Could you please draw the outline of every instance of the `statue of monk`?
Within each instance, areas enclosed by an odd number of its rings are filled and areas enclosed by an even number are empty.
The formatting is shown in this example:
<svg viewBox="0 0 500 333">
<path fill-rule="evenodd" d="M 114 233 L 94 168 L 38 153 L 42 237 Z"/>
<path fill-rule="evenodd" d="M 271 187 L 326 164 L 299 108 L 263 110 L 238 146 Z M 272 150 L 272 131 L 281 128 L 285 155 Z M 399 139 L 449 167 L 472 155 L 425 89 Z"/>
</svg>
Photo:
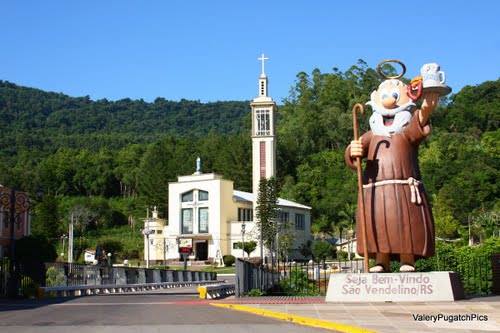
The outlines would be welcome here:
<svg viewBox="0 0 500 333">
<path fill-rule="evenodd" d="M 372 107 L 373 113 L 369 120 L 370 130 L 349 145 L 345 153 L 345 159 L 348 166 L 355 170 L 356 157 L 366 158 L 366 166 L 363 173 L 363 187 L 368 255 L 376 261 L 370 272 L 386 272 L 390 270 L 390 260 L 400 260 L 400 272 L 410 272 L 415 270 L 415 259 L 432 256 L 435 251 L 434 223 L 429 202 L 422 183 L 417 157 L 419 144 L 432 132 L 429 122 L 430 115 L 438 104 L 439 93 L 423 91 L 421 108 L 416 110 L 416 104 L 407 94 L 407 84 L 397 79 L 389 79 L 382 82 L 376 90 L 372 92 L 371 99 L 367 104 Z M 361 213 L 358 208 L 357 217 L 357 251 L 360 255 L 364 254 L 362 227 L 359 222 Z"/>
</svg>

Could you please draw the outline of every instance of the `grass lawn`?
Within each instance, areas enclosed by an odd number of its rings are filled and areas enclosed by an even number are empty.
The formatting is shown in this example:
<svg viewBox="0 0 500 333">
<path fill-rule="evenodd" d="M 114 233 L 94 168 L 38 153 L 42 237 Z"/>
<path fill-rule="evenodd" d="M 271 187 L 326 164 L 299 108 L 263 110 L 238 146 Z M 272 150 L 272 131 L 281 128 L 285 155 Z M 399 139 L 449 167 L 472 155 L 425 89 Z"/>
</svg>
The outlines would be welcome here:
<svg viewBox="0 0 500 333">
<path fill-rule="evenodd" d="M 235 274 L 235 267 L 233 266 L 229 267 L 225 267 L 215 268 L 211 266 L 207 267 L 203 267 L 202 270 L 202 271 L 211 272 L 215 272 L 221 274 Z"/>
<path fill-rule="evenodd" d="M 221 274 L 235 274 L 235 268 L 234 266 L 230 267 L 224 267 L 202 266 L 187 266 L 187 270 L 193 271 L 214 272 Z M 166 266 L 154 266 L 154 268 L 160 268 L 172 270 L 183 270 L 185 266 L 179 265 L 170 265 Z"/>
</svg>

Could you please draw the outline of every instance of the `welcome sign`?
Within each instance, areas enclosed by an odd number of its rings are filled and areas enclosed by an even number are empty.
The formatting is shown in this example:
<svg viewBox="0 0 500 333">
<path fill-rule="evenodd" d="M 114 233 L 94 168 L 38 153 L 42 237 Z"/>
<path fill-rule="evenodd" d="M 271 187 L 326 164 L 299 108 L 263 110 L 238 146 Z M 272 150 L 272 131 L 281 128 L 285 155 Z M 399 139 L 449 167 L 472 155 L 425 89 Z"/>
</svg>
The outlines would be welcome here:
<svg viewBox="0 0 500 333">
<path fill-rule="evenodd" d="M 362 273 L 358 274 L 344 273 L 331 274 L 326 297 L 326 302 L 370 302 L 403 301 L 413 302 L 418 301 L 452 301 L 458 299 L 463 298 L 463 290 L 457 274 L 452 272 L 416 272 L 412 273 Z"/>
</svg>

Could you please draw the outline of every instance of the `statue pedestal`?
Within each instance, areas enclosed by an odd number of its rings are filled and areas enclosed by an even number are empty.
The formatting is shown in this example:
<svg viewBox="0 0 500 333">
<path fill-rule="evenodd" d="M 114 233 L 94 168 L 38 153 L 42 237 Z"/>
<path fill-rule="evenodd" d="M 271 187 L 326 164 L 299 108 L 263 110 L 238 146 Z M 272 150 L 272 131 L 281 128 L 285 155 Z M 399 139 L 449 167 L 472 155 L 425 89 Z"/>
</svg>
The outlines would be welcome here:
<svg viewBox="0 0 500 333">
<path fill-rule="evenodd" d="M 327 291 L 326 302 L 418 302 L 441 301 L 452 301 L 464 298 L 464 293 L 462 284 L 457 273 L 453 272 L 442 271 L 437 272 L 388 273 L 343 273 L 331 274 Z"/>
</svg>

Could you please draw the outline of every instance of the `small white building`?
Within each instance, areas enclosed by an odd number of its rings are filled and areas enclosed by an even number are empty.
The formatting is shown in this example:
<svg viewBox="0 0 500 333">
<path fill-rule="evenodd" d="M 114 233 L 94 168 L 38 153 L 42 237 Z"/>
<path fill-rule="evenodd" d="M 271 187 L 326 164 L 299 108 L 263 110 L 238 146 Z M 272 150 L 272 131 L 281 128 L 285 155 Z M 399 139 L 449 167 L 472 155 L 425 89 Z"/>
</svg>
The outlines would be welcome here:
<svg viewBox="0 0 500 333">
<path fill-rule="evenodd" d="M 166 252 L 167 248 L 166 240 L 164 236 L 166 225 L 166 219 L 159 218 L 157 209 L 155 206 L 152 212 L 151 218 L 148 211 L 147 217 L 144 221 L 144 227 L 143 232 L 144 236 L 144 259 L 154 262 L 164 262 L 167 258 Z M 145 230 L 147 234 L 144 234 Z"/>
<path fill-rule="evenodd" d="M 357 239 L 355 238 L 352 238 L 348 239 L 339 239 L 335 245 L 336 251 L 342 251 L 348 254 L 348 258 L 350 258 L 353 252 L 354 254 L 354 259 L 359 259 L 363 257 L 361 256 L 356 253 L 357 247 Z"/>
<path fill-rule="evenodd" d="M 242 225 L 245 224 L 245 241 L 255 240 L 259 246 L 249 255 L 253 257 L 260 256 L 259 233 L 255 223 L 256 219 L 256 198 L 261 178 L 268 179 L 276 175 L 276 155 L 275 120 L 276 104 L 268 94 L 268 78 L 264 71 L 264 62 L 267 58 L 262 55 L 262 71 L 258 81 L 258 96 L 251 101 L 252 117 L 252 173 L 253 193 L 235 190 L 232 181 L 225 179 L 220 175 L 201 172 L 201 160 L 197 160 L 196 172 L 191 175 L 179 176 L 177 182 L 169 183 L 168 212 L 168 223 L 164 224 L 157 219 L 147 220 L 146 227 L 155 231 L 145 238 L 145 248 L 144 254 L 146 260 L 149 245 L 150 260 L 180 260 L 179 247 L 192 246 L 192 259 L 203 261 L 207 260 L 214 261 L 228 254 L 240 257 L 244 254 L 235 244 L 242 241 Z M 286 227 L 294 239 L 290 255 L 291 259 L 300 257 L 299 247 L 311 239 L 311 207 L 280 198 L 278 202 L 280 227 Z"/>
<path fill-rule="evenodd" d="M 96 259 L 95 257 L 96 251 L 91 249 L 86 249 L 84 252 L 84 261 L 85 263 L 89 263 L 93 264 Z"/>
</svg>

